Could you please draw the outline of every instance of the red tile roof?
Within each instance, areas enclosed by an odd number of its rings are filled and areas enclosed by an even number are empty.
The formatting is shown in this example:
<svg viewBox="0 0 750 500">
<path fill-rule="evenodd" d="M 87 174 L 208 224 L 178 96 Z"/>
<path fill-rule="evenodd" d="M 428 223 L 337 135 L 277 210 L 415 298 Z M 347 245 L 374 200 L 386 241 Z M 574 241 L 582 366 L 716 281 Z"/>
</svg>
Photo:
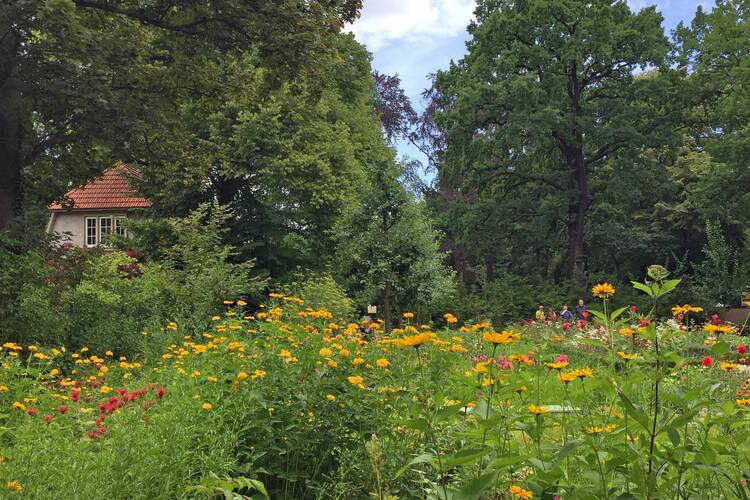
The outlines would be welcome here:
<svg viewBox="0 0 750 500">
<path fill-rule="evenodd" d="M 49 207 L 50 211 L 80 210 L 150 208 L 152 203 L 144 197 L 138 195 L 135 189 L 131 186 L 130 179 L 135 178 L 140 178 L 140 174 L 134 169 L 126 164 L 120 163 L 108 169 L 99 177 L 89 182 L 81 188 L 77 188 L 67 192 L 61 201 L 53 203 Z"/>
</svg>

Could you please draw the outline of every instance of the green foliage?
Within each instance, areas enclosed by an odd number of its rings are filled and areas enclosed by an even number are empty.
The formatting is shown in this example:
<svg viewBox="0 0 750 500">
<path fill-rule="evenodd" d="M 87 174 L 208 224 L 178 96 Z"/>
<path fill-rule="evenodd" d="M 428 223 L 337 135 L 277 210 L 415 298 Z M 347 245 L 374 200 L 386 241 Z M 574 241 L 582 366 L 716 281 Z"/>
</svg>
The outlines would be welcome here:
<svg viewBox="0 0 750 500">
<path fill-rule="evenodd" d="M 403 172 L 401 166 L 391 160 L 373 165 L 370 188 L 362 195 L 361 205 L 352 209 L 338 228 L 338 247 L 334 264 L 342 280 L 353 293 L 358 306 L 362 308 L 368 304 L 380 304 L 386 321 L 386 328 L 391 327 L 391 314 L 396 311 L 396 303 L 404 310 L 411 310 L 421 317 L 427 317 L 438 312 L 437 308 L 445 303 L 454 290 L 451 274 L 442 263 L 444 255 L 439 251 L 438 235 L 427 216 L 424 205 L 416 201 L 398 180 Z"/>
<path fill-rule="evenodd" d="M 706 222 L 706 241 L 703 251 L 703 260 L 696 264 L 691 283 L 691 296 L 699 303 L 714 307 L 718 304 L 730 306 L 740 305 L 740 293 L 745 285 L 746 274 L 741 264 L 737 251 L 729 246 L 718 223 Z"/>
</svg>

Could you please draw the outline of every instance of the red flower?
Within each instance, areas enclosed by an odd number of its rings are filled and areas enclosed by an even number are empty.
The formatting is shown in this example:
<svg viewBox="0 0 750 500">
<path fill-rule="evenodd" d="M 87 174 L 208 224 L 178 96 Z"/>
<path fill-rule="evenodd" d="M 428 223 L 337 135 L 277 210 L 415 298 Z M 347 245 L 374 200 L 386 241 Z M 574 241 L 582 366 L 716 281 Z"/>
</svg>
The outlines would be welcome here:
<svg viewBox="0 0 750 500">
<path fill-rule="evenodd" d="M 589 316 L 589 312 L 587 311 L 583 311 L 582 315 L 584 318 L 588 318 Z"/>
<path fill-rule="evenodd" d="M 70 408 L 66 405 L 62 405 L 58 406 L 58 411 L 62 414 L 66 413 L 68 410 Z"/>
<path fill-rule="evenodd" d="M 166 394 L 166 390 L 163 388 L 159 388 L 156 393 L 157 398 L 161 398 Z"/>
<path fill-rule="evenodd" d="M 635 314 L 637 311 L 637 307 L 634 305 L 633 304 L 630 308 L 631 313 Z"/>
<path fill-rule="evenodd" d="M 82 384 L 83 383 L 79 380 L 76 380 L 74 383 L 74 384 L 76 388 L 80 388 Z"/>
<path fill-rule="evenodd" d="M 48 414 L 44 416 L 43 419 L 47 424 L 51 423 L 54 419 L 55 418 L 51 415 Z"/>
<path fill-rule="evenodd" d="M 70 398 L 72 402 L 78 402 L 80 399 L 81 394 L 80 391 L 76 390 L 72 390 L 71 393 Z"/>
<path fill-rule="evenodd" d="M 127 389 L 123 388 L 118 388 L 116 392 L 121 396 L 125 395 L 128 391 Z"/>
<path fill-rule="evenodd" d="M 562 327 L 564 330 L 568 330 L 570 326 L 568 321 L 564 321 L 562 324 Z"/>
<path fill-rule="evenodd" d="M 737 351 L 740 355 L 744 355 L 747 351 L 747 349 L 745 345 L 738 345 L 736 349 L 737 349 Z"/>
<path fill-rule="evenodd" d="M 639 320 L 639 325 L 642 326 L 646 326 L 650 325 L 651 321 L 648 319 L 643 319 Z"/>
<path fill-rule="evenodd" d="M 702 361 L 702 362 L 705 367 L 709 367 L 712 366 L 713 362 L 713 360 L 711 356 L 705 356 Z"/>
<path fill-rule="evenodd" d="M 38 413 L 38 409 L 34 408 L 31 408 L 27 410 L 28 415 L 33 416 L 34 416 Z"/>
<path fill-rule="evenodd" d="M 585 322 L 584 320 L 578 320 L 578 328 L 584 329 L 586 323 Z"/>
<path fill-rule="evenodd" d="M 94 431 L 90 431 L 88 434 L 88 437 L 93 440 L 97 439 L 99 436 L 98 432 Z"/>
</svg>

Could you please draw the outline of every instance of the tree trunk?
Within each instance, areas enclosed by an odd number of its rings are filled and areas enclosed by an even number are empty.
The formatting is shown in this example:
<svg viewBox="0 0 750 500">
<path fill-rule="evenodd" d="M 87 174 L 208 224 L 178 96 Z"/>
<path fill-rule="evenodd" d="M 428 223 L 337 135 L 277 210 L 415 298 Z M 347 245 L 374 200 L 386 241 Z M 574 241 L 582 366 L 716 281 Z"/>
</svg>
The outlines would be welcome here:
<svg viewBox="0 0 750 500">
<path fill-rule="evenodd" d="M 572 167 L 571 178 L 571 184 L 575 188 L 569 202 L 568 236 L 567 259 L 566 269 L 568 277 L 577 283 L 585 282 L 585 269 L 586 259 L 584 245 L 585 227 L 586 217 L 589 205 L 589 197 L 586 168 L 581 150 L 576 153 L 577 158 Z"/>
<path fill-rule="evenodd" d="M 390 334 L 392 328 L 391 305 L 391 284 L 388 280 L 385 285 L 383 296 L 383 305 L 384 329 L 386 334 Z"/>
<path fill-rule="evenodd" d="M 587 167 L 584 155 L 584 139 L 579 123 L 579 119 L 582 113 L 581 104 L 582 85 L 577 72 L 577 62 L 571 61 L 568 77 L 568 93 L 570 100 L 570 105 L 572 124 L 572 144 L 568 143 L 562 144 L 570 173 L 570 184 L 575 189 L 569 201 L 568 235 L 567 276 L 577 284 L 583 284 L 585 280 L 585 267 L 586 259 L 584 245 L 584 236 L 586 217 L 589 205 L 589 195 L 587 179 Z"/>
<path fill-rule="evenodd" d="M 20 83 L 16 73 L 16 59 L 20 38 L 9 32 L 0 42 L 0 230 L 4 229 L 15 215 L 19 204 L 22 164 L 22 153 L 21 148 L 22 140 Z"/>
</svg>

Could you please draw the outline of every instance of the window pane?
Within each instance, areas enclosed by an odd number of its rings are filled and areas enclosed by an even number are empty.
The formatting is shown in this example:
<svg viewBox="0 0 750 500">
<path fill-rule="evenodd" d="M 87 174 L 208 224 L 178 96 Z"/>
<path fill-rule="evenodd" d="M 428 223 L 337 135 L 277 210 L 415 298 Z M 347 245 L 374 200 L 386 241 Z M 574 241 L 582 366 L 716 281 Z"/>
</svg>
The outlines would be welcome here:
<svg viewBox="0 0 750 500">
<path fill-rule="evenodd" d="M 97 222 L 95 218 L 86 218 L 86 246 L 95 246 L 97 242 L 97 229 L 96 224 Z"/>
<path fill-rule="evenodd" d="M 115 233 L 119 236 L 125 236 L 124 217 L 118 217 L 113 220 Z"/>
</svg>

